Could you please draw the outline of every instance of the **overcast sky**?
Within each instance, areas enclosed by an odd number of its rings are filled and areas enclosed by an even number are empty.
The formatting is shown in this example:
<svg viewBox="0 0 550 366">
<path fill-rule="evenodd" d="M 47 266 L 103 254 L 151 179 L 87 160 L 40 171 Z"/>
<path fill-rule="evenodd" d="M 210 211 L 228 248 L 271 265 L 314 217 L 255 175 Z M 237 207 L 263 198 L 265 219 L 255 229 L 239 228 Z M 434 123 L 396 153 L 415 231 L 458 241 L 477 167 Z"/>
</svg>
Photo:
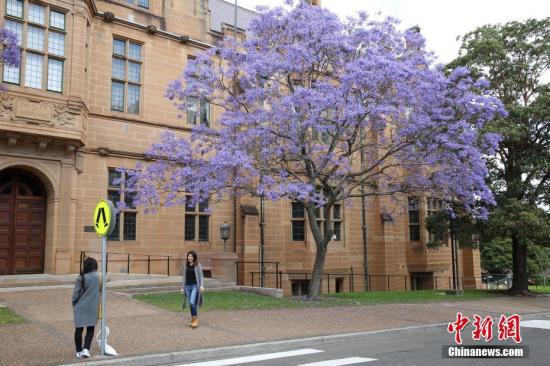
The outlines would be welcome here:
<svg viewBox="0 0 550 366">
<path fill-rule="evenodd" d="M 430 0 L 321 0 L 322 5 L 342 17 L 353 15 L 362 10 L 372 14 L 381 11 L 383 15 L 393 16 L 401 20 L 404 29 L 415 25 L 421 26 L 421 32 L 427 40 L 427 47 L 438 55 L 440 62 L 447 63 L 456 57 L 459 46 L 456 37 L 474 29 L 479 26 L 491 23 L 502 23 L 514 20 L 523 20 L 529 18 L 542 18 L 550 16 L 550 0 L 464 0 L 458 1 Z M 258 5 L 276 6 L 284 4 L 284 0 L 237 0 L 239 5 L 252 10 Z M 235 0 L 225 0 L 233 3 Z"/>
</svg>

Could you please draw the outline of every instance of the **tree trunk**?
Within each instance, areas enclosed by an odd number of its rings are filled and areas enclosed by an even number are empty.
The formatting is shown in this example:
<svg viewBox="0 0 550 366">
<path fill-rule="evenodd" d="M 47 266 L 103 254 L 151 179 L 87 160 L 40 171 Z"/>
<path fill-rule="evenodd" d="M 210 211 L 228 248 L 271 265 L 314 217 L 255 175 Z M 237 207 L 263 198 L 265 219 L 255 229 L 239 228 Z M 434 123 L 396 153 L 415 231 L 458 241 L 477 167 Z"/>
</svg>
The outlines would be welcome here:
<svg viewBox="0 0 550 366">
<path fill-rule="evenodd" d="M 517 295 L 528 295 L 527 268 L 527 247 L 521 243 L 515 233 L 512 236 L 513 268 L 513 284 L 511 289 L 511 293 Z"/>
<path fill-rule="evenodd" d="M 324 244 L 325 245 L 317 245 L 316 256 L 313 270 L 312 275 L 308 289 L 308 299 L 312 300 L 316 298 L 319 294 L 321 278 L 322 278 L 322 273 L 326 256 L 328 245 Z"/>
</svg>

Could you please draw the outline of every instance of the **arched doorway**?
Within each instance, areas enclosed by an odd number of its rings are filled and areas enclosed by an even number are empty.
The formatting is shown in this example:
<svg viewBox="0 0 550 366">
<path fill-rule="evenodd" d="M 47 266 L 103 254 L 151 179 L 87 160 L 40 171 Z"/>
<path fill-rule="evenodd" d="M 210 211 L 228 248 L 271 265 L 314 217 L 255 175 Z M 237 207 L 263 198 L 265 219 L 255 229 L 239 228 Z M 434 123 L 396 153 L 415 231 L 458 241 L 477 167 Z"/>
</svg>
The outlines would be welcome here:
<svg viewBox="0 0 550 366">
<path fill-rule="evenodd" d="M 18 169 L 6 169 L 0 172 L 0 275 L 42 273 L 44 269 L 47 197 L 45 188 L 39 179 L 31 173 Z"/>
</svg>

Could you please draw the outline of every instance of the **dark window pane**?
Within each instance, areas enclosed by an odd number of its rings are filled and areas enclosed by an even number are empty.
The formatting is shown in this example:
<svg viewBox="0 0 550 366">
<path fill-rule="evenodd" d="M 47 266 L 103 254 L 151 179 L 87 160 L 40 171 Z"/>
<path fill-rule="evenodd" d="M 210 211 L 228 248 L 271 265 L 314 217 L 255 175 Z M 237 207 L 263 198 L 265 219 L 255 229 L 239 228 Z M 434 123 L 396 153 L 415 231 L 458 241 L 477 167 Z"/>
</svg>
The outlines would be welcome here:
<svg viewBox="0 0 550 366">
<path fill-rule="evenodd" d="M 140 92 L 140 87 L 139 85 L 135 85 L 129 84 L 128 87 L 128 111 L 126 112 L 133 114 L 139 114 Z"/>
<path fill-rule="evenodd" d="M 120 172 L 117 171 L 113 169 L 109 169 L 108 178 L 108 186 L 111 187 L 120 187 L 120 180 L 121 176 Z"/>
<path fill-rule="evenodd" d="M 134 212 L 125 212 L 123 216 L 124 216 L 124 240 L 136 240 L 136 217 L 138 215 Z"/>
<path fill-rule="evenodd" d="M 184 234 L 185 240 L 195 240 L 195 215 L 185 215 L 185 236 Z"/>
<path fill-rule="evenodd" d="M 188 212 L 196 212 L 196 205 L 193 205 L 192 201 L 191 203 L 191 197 L 188 196 L 187 199 L 186 197 L 187 201 L 185 207 L 185 211 Z"/>
<path fill-rule="evenodd" d="M 120 219 L 120 213 L 117 213 L 116 216 L 116 223 L 113 232 L 109 235 L 107 239 L 110 240 L 115 241 L 119 241 L 120 239 L 119 233 L 120 229 L 120 223 L 119 225 Z"/>
<path fill-rule="evenodd" d="M 201 101 L 200 106 L 200 124 L 205 126 L 209 126 L 210 112 L 210 103 L 207 101 Z"/>
<path fill-rule="evenodd" d="M 209 216 L 199 216 L 199 241 L 208 241 L 208 230 Z"/>
<path fill-rule="evenodd" d="M 324 217 L 324 215 L 322 215 L 322 208 L 317 207 L 315 208 L 314 209 L 315 217 L 318 219 L 323 219 Z"/>
<path fill-rule="evenodd" d="M 126 42 L 122 40 L 113 39 L 113 54 L 123 56 L 127 55 L 126 54 Z"/>
<path fill-rule="evenodd" d="M 195 99 L 193 98 L 188 98 L 187 101 L 187 124 L 196 124 L 197 110 L 197 104 Z"/>
<path fill-rule="evenodd" d="M 125 191 L 124 197 L 124 201 L 126 205 L 127 208 L 135 208 L 134 201 L 135 195 L 136 197 L 136 192 L 129 191 Z"/>
<path fill-rule="evenodd" d="M 204 201 L 199 203 L 199 212 L 204 213 L 208 208 L 208 201 Z"/>
<path fill-rule="evenodd" d="M 303 204 L 296 202 L 292 202 L 292 218 L 304 218 L 304 208 Z"/>
<path fill-rule="evenodd" d="M 120 192 L 116 190 L 110 190 L 112 191 L 108 191 L 108 200 L 112 201 L 115 206 L 116 206 L 116 203 L 120 201 L 121 197 L 120 196 Z"/>
<path fill-rule="evenodd" d="M 419 223 L 419 211 L 409 211 L 409 223 L 411 224 L 415 223 Z"/>
<path fill-rule="evenodd" d="M 341 219 L 341 205 L 338 204 L 333 206 L 333 218 L 336 219 Z"/>
<path fill-rule="evenodd" d="M 111 108 L 112 110 L 124 112 L 124 83 L 116 82 L 112 82 Z"/>
<path fill-rule="evenodd" d="M 341 239 L 341 222 L 334 222 L 334 229 L 335 241 L 340 241 Z"/>
<path fill-rule="evenodd" d="M 145 8 L 149 8 L 149 0 L 138 0 L 138 5 Z"/>
<path fill-rule="evenodd" d="M 305 239 L 305 230 L 304 221 L 292 221 L 292 240 L 295 241 L 304 241 Z"/>
<path fill-rule="evenodd" d="M 410 241 L 420 241 L 420 226 L 418 225 L 411 225 L 410 227 L 409 225 L 410 237 Z"/>
<path fill-rule="evenodd" d="M 121 59 L 115 58 L 113 58 L 112 63 L 112 77 L 115 78 L 120 79 L 124 79 L 125 77 L 125 61 Z"/>
<path fill-rule="evenodd" d="M 132 62 L 128 62 L 128 80 L 131 82 L 141 83 L 141 64 Z"/>
<path fill-rule="evenodd" d="M 419 210 L 420 208 L 419 202 L 417 198 L 411 197 L 413 198 L 409 197 L 408 200 L 409 210 Z"/>
<path fill-rule="evenodd" d="M 129 47 L 129 57 L 136 60 L 141 60 L 141 49 L 143 47 L 139 44 L 134 43 L 130 42 Z"/>
</svg>

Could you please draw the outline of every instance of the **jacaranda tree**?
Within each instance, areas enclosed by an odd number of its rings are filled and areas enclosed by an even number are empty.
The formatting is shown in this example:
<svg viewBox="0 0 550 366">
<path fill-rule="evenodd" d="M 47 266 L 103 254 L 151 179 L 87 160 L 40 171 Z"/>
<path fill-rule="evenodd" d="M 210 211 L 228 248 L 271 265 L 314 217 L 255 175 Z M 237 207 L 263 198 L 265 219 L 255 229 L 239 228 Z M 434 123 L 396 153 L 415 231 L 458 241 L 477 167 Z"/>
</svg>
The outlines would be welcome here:
<svg viewBox="0 0 550 366">
<path fill-rule="evenodd" d="M 19 66 L 20 60 L 20 50 L 18 46 L 18 40 L 17 35 L 9 30 L 4 28 L 0 28 L 0 62 L 5 65 L 15 67 Z"/>
<path fill-rule="evenodd" d="M 223 113 L 215 126 L 197 126 L 190 137 L 179 137 L 169 131 L 147 152 L 150 162 L 137 168 L 130 178 L 130 188 L 137 190 L 136 204 L 148 207 L 185 204 L 188 194 L 193 205 L 207 199 L 221 200 L 234 194 L 250 194 L 272 200 L 292 200 L 303 204 L 310 230 L 316 245 L 316 255 L 308 296 L 317 297 L 327 249 L 334 231 L 332 220 L 326 220 L 322 231 L 316 219 L 316 208 L 322 208 L 329 219 L 334 204 L 365 196 L 428 192 L 459 202 L 470 215 L 485 217 L 484 205 L 493 203 L 493 196 L 483 180 L 488 175 L 483 154 L 492 154 L 498 142 L 498 135 L 489 134 L 482 136 L 477 132 L 497 114 L 503 113 L 501 102 L 486 92 L 487 82 L 473 79 L 466 68 L 458 68 L 448 77 L 432 63 L 432 56 L 425 50 L 423 37 L 415 30 L 399 31 L 395 19 L 375 20 L 362 13 L 356 18 L 343 21 L 328 10 L 302 2 L 283 8 L 263 8 L 249 26 L 251 37 L 241 43 L 227 38 L 222 44 L 207 51 L 189 63 L 181 78 L 169 84 L 166 95 L 182 111 L 186 111 L 188 98 L 206 99 L 223 109 Z"/>
</svg>

